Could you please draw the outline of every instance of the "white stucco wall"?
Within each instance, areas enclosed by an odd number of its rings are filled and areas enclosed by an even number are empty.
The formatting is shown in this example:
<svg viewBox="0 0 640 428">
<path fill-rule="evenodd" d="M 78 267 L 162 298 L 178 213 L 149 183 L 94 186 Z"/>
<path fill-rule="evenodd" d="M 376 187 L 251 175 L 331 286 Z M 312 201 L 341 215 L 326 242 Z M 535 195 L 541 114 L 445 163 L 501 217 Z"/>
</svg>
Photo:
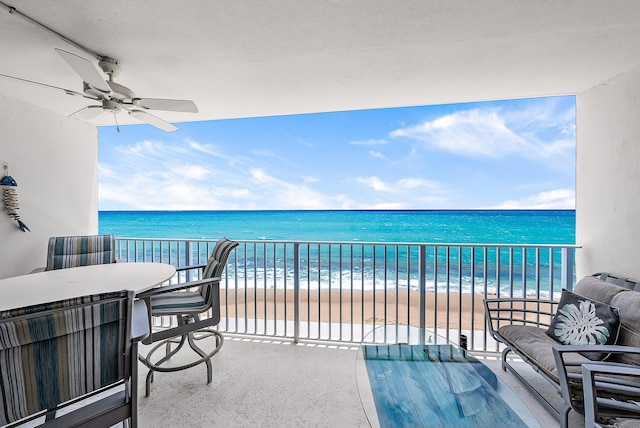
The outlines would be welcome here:
<svg viewBox="0 0 640 428">
<path fill-rule="evenodd" d="M 614 78 L 577 96 L 577 130 L 576 243 L 582 245 L 576 256 L 577 278 L 596 272 L 606 271 L 616 275 L 640 280 L 640 65 Z"/>
<path fill-rule="evenodd" d="M 92 126 L 0 95 L 0 176 L 2 164 L 8 162 L 9 173 L 18 183 L 17 191 L 20 204 L 19 215 L 31 231 L 24 233 L 17 227 L 17 223 L 3 211 L 4 206 L 0 200 L 0 279 L 26 273 L 45 264 L 47 239 L 51 236 L 97 233 L 97 128 Z"/>
</svg>

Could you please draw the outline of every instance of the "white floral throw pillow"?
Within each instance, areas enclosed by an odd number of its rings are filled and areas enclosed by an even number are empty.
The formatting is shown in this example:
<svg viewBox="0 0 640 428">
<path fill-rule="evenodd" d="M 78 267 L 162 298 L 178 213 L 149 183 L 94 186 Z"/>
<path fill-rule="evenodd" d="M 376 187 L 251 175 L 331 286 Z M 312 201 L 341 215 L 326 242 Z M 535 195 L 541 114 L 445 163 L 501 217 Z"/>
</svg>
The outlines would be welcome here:
<svg viewBox="0 0 640 428">
<path fill-rule="evenodd" d="M 557 311 L 547 332 L 550 337 L 563 344 L 572 345 L 611 345 L 616 343 L 620 326 L 619 309 L 600 302 L 590 300 L 563 288 Z M 584 352 L 583 355 L 592 360 L 602 360 L 608 357 L 609 353 L 589 352 Z"/>
</svg>

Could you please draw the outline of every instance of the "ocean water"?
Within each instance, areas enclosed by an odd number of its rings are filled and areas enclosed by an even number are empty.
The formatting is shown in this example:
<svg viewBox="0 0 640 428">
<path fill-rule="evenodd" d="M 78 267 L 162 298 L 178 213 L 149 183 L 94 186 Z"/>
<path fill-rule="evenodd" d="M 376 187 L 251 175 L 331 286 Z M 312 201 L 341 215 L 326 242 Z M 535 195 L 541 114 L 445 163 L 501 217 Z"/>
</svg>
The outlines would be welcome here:
<svg viewBox="0 0 640 428">
<path fill-rule="evenodd" d="M 99 211 L 99 233 L 112 233 L 119 237 L 142 238 L 167 238 L 216 239 L 223 236 L 237 240 L 249 240 L 361 242 L 399 242 L 513 244 L 575 244 L 575 210 L 440 210 L 406 211 L 302 211 Z"/>
<path fill-rule="evenodd" d="M 541 279 L 541 295 L 558 294 L 563 256 L 559 248 L 537 254 L 532 250 L 492 246 L 485 251 L 481 246 L 474 254 L 472 246 L 444 248 L 438 244 L 490 244 L 505 245 L 540 244 L 575 244 L 575 212 L 567 210 L 543 211 L 440 210 L 436 211 L 150 211 L 99 212 L 99 233 L 112 233 L 120 238 L 193 239 L 215 240 L 223 236 L 234 240 L 259 242 L 242 246 L 235 256 L 240 258 L 238 266 L 247 267 L 236 272 L 232 265 L 226 271 L 247 288 L 266 283 L 270 287 L 283 288 L 292 283 L 295 275 L 292 244 L 271 245 L 273 241 L 336 242 L 351 244 L 339 248 L 334 245 L 300 245 L 300 281 L 303 288 L 328 288 L 341 283 L 354 283 L 357 289 L 375 290 L 383 277 L 386 286 L 392 282 L 400 288 L 417 288 L 419 281 L 419 247 L 414 245 L 381 245 L 396 243 L 419 243 L 432 244 L 425 249 L 427 290 L 446 290 L 455 283 L 461 292 L 488 292 L 495 293 L 498 289 L 522 294 L 530 292 L 539 275 Z M 179 251 L 164 247 L 162 257 L 167 258 L 171 251 L 173 260 L 180 260 Z M 151 249 L 147 248 L 144 257 L 149 260 Z M 206 260 L 208 250 L 199 255 Z"/>
</svg>

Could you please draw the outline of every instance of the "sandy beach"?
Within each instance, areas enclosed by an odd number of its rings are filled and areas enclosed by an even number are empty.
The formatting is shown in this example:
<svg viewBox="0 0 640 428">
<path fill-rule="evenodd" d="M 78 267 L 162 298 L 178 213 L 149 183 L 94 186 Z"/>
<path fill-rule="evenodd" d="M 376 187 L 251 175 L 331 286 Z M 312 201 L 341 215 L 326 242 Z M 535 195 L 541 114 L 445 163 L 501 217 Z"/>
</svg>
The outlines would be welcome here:
<svg viewBox="0 0 640 428">
<path fill-rule="evenodd" d="M 353 290 L 355 291 L 322 290 L 300 290 L 300 321 L 365 324 L 376 324 L 389 323 L 406 324 L 419 326 L 419 294 L 413 290 L 408 297 L 407 292 L 380 292 Z M 292 290 L 270 289 L 256 291 L 252 289 L 243 290 L 221 289 L 221 315 L 233 318 L 253 318 L 273 320 L 275 315 L 276 319 L 294 321 L 294 294 Z M 477 295 L 453 293 L 448 294 L 429 292 L 426 296 L 426 326 L 431 327 L 456 329 L 460 326 L 466 330 L 483 328 L 484 316 L 483 296 Z M 450 313 L 447 318 L 447 307 Z"/>
</svg>

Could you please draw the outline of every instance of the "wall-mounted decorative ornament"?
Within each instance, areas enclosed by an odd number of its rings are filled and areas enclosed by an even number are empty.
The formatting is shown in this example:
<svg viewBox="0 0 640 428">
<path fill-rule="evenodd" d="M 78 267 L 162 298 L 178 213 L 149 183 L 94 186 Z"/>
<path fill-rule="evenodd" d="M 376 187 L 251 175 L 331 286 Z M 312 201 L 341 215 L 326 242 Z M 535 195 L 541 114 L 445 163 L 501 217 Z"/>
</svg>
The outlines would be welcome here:
<svg viewBox="0 0 640 428">
<path fill-rule="evenodd" d="M 17 221 L 19 228 L 24 232 L 31 230 L 20 220 L 20 217 L 17 213 L 19 206 L 17 198 L 17 190 L 16 192 L 17 183 L 13 177 L 8 174 L 8 164 L 5 162 L 3 166 L 5 175 L 0 180 L 0 186 L 2 189 L 2 197 L 4 204 L 4 209 L 10 217 Z"/>
</svg>

